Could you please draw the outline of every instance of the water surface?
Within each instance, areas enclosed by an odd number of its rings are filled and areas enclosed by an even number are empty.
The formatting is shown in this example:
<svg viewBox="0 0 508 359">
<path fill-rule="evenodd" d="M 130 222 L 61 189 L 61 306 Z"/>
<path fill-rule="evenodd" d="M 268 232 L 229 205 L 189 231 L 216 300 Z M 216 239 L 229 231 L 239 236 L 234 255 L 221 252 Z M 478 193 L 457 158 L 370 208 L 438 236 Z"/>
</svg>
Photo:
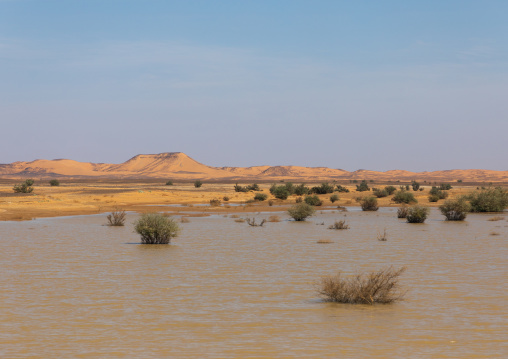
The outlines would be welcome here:
<svg viewBox="0 0 508 359">
<path fill-rule="evenodd" d="M 129 213 L 126 227 L 106 227 L 104 215 L 53 218 L 22 222 L 0 222 L 0 358 L 408 358 L 504 358 L 508 356 L 507 333 L 508 322 L 507 295 L 508 221 L 487 221 L 489 215 L 471 214 L 464 223 L 445 222 L 435 209 L 425 224 L 408 224 L 396 218 L 395 209 L 383 208 L 379 212 L 367 213 L 358 211 L 318 213 L 311 221 L 301 223 L 289 221 L 284 213 L 257 214 L 258 219 L 279 215 L 283 221 L 255 228 L 220 215 L 190 219 L 190 223 L 184 223 L 182 234 L 169 245 L 140 245 L 132 225 L 137 215 Z M 342 271 L 346 274 L 385 267 L 390 265 L 408 267 L 401 280 L 408 292 L 404 301 L 391 305 L 360 306 L 325 303 L 318 298 L 314 286 L 321 276 Z M 335 219 L 346 219 L 351 228 L 347 230 L 327 230 Z M 386 229 L 388 242 L 377 241 L 377 235 Z M 331 240 L 331 244 L 318 244 L 317 240 Z"/>
</svg>

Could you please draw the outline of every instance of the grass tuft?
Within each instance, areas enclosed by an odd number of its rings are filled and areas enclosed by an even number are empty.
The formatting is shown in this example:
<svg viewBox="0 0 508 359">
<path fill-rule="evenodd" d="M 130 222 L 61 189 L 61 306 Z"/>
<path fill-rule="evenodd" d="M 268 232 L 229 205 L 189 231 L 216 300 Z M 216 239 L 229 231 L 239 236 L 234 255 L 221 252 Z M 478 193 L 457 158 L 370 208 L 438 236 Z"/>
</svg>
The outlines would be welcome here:
<svg viewBox="0 0 508 359">
<path fill-rule="evenodd" d="M 325 301 L 341 303 L 356 304 L 373 304 L 378 303 L 387 304 L 403 299 L 405 292 L 401 291 L 398 283 L 400 275 L 405 271 L 405 267 L 398 269 L 394 269 L 391 265 L 390 267 L 369 273 L 361 273 L 345 279 L 340 272 L 335 276 L 324 277 L 322 278 L 317 290 Z"/>
</svg>

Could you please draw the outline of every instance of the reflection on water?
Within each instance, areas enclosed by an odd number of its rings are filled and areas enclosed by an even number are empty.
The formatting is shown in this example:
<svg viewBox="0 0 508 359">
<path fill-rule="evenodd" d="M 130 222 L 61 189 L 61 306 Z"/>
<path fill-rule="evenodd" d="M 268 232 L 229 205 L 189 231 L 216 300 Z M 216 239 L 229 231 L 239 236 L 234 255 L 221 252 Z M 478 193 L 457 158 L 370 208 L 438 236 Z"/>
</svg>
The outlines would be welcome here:
<svg viewBox="0 0 508 359">
<path fill-rule="evenodd" d="M 383 209 L 376 213 L 351 212 L 319 213 L 310 221 L 302 223 L 284 221 L 255 228 L 220 216 L 192 218 L 172 245 L 141 245 L 131 226 L 137 215 L 129 213 L 126 227 L 106 227 L 104 215 L 43 219 L 27 222 L 0 222 L 0 358 L 188 358 L 192 357 L 223 358 L 273 357 L 350 358 L 506 358 L 507 294 L 508 221 L 489 222 L 485 215 L 470 215 L 464 223 L 445 222 L 435 209 L 426 224 L 412 225 L 397 219 L 393 209 Z M 405 301 L 392 305 L 359 306 L 323 303 L 316 296 L 314 284 L 321 276 L 341 270 L 347 273 L 380 268 L 388 265 L 408 266 L 401 283 L 409 289 Z M 345 219 L 352 229 L 335 231 L 326 229 L 336 219 Z M 387 228 L 388 242 L 377 241 L 377 234 Z M 331 240 L 332 244 L 318 244 L 317 240 Z M 256 215 L 265 218 L 274 213 Z M 493 230 L 501 235 L 489 235 Z"/>
</svg>

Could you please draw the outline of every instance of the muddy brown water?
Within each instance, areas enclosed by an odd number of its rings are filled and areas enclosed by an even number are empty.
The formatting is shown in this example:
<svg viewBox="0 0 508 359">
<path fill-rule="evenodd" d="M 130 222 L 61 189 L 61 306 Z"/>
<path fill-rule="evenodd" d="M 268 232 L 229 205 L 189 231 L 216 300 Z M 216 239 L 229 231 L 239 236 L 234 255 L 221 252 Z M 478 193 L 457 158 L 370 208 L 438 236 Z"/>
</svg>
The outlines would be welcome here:
<svg viewBox="0 0 508 359">
<path fill-rule="evenodd" d="M 425 224 L 408 224 L 396 218 L 395 209 L 385 208 L 373 213 L 364 213 L 354 208 L 348 212 L 319 213 L 309 221 L 301 223 L 289 221 L 284 213 L 278 213 L 282 221 L 255 228 L 221 216 L 190 218 L 190 223 L 184 223 L 182 234 L 169 245 L 141 245 L 132 225 L 137 215 L 129 212 L 126 227 L 106 227 L 104 215 L 52 218 L 21 222 L 0 222 L 0 358 L 442 358 L 508 358 L 507 262 L 508 254 L 508 224 L 507 220 L 487 221 L 492 215 L 471 214 L 464 223 L 445 222 L 435 208 Z M 404 301 L 389 305 L 347 305 L 322 302 L 317 296 L 314 285 L 321 276 L 341 271 L 347 274 L 389 266 L 407 266 L 400 283 L 408 290 Z M 327 230 L 335 219 L 345 219 L 351 228 L 347 230 Z M 377 241 L 377 235 L 386 229 L 388 242 Z M 258 219 L 270 217 L 274 212 L 254 215 Z M 331 244 L 318 244 L 317 240 L 331 240 Z"/>
</svg>

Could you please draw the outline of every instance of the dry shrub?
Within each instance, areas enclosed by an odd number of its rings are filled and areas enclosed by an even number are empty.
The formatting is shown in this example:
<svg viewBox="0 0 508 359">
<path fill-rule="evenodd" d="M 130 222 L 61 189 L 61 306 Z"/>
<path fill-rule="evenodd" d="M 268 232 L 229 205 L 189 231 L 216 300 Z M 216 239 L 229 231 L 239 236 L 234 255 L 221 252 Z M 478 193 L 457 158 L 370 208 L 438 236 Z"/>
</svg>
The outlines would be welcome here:
<svg viewBox="0 0 508 359">
<path fill-rule="evenodd" d="M 273 206 L 274 202 L 273 200 L 269 200 L 268 203 L 269 206 Z"/>
<path fill-rule="evenodd" d="M 216 198 L 209 200 L 210 206 L 215 207 L 220 206 L 221 204 L 221 200 Z"/>
<path fill-rule="evenodd" d="M 347 225 L 345 220 L 338 220 L 340 221 L 335 221 L 334 224 L 329 226 L 328 229 L 334 229 L 338 230 L 345 229 L 349 229 L 349 225 L 348 224 Z"/>
<path fill-rule="evenodd" d="M 231 199 L 227 196 L 224 196 L 223 199 L 223 201 L 227 202 Z"/>
<path fill-rule="evenodd" d="M 386 227 L 383 232 L 378 232 L 377 237 L 378 241 L 387 241 L 387 236 Z"/>
<path fill-rule="evenodd" d="M 403 206 L 399 208 L 398 207 L 397 213 L 397 217 L 400 218 L 407 218 L 408 212 L 409 212 L 409 208 L 407 206 Z"/>
<path fill-rule="evenodd" d="M 348 210 L 346 207 L 342 206 L 337 206 L 337 209 L 340 211 L 347 212 Z"/>
<path fill-rule="evenodd" d="M 191 221 L 186 217 L 181 217 L 180 222 L 183 223 L 188 223 Z"/>
<path fill-rule="evenodd" d="M 271 215 L 268 220 L 268 222 L 280 222 L 280 220 L 281 220 L 279 216 L 275 215 Z"/>
<path fill-rule="evenodd" d="M 400 275 L 405 271 L 405 266 L 395 270 L 391 265 L 390 267 L 369 273 L 361 273 L 345 279 L 340 272 L 336 276 L 324 277 L 322 278 L 317 290 L 324 300 L 332 302 L 354 304 L 368 304 L 381 303 L 385 304 L 394 302 L 403 299 L 405 292 L 401 291 L 398 283 Z"/>
<path fill-rule="evenodd" d="M 488 218 L 488 221 L 498 221 L 506 219 L 504 218 L 506 217 L 499 216 L 496 216 Z"/>
<path fill-rule="evenodd" d="M 126 216 L 126 212 L 124 210 L 116 209 L 107 216 L 108 224 L 110 226 L 124 226 Z"/>
<path fill-rule="evenodd" d="M 326 239 L 323 239 L 319 240 L 315 243 L 322 244 L 328 244 L 333 243 L 333 241 Z"/>
<path fill-rule="evenodd" d="M 232 218 L 239 218 L 239 216 L 235 214 L 230 216 Z"/>
<path fill-rule="evenodd" d="M 242 218 L 238 218 L 234 220 L 236 221 L 234 222 L 241 223 L 245 222 L 246 221 Z"/>
<path fill-rule="evenodd" d="M 500 235 L 500 233 L 493 231 L 489 233 L 491 236 L 495 236 Z"/>
<path fill-rule="evenodd" d="M 259 224 L 257 223 L 255 218 L 247 218 L 246 221 L 250 226 L 257 227 L 257 226 L 262 227 L 266 221 L 264 218 Z"/>
</svg>

